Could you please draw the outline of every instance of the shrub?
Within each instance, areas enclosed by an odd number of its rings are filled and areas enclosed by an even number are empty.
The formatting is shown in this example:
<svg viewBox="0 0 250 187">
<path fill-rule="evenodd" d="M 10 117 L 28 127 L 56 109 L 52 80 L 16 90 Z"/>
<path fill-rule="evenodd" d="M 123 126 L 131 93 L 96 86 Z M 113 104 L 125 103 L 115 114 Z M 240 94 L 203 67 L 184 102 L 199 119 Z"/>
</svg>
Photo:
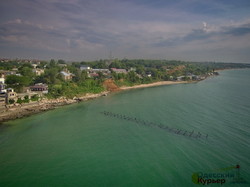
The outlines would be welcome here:
<svg viewBox="0 0 250 187">
<path fill-rule="evenodd" d="M 14 99 L 10 99 L 9 102 L 9 104 L 14 104 L 15 102 L 15 100 Z"/>
<path fill-rule="evenodd" d="M 39 96 L 38 95 L 34 95 L 32 96 L 31 97 L 31 101 L 38 101 L 39 100 Z"/>
<path fill-rule="evenodd" d="M 22 99 L 20 98 L 18 98 L 17 103 L 21 104 L 22 103 L 23 103 Z"/>
</svg>

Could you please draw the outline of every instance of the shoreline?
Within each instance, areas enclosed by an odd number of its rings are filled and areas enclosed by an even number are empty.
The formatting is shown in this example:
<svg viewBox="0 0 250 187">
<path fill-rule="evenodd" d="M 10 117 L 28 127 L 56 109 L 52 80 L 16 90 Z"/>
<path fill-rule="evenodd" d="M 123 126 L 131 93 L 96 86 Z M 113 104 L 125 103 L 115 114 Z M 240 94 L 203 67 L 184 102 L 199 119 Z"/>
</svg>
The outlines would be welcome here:
<svg viewBox="0 0 250 187">
<path fill-rule="evenodd" d="M 26 117 L 28 117 L 32 115 L 55 109 L 61 106 L 68 105 L 81 102 L 90 100 L 104 96 L 106 96 L 110 93 L 114 92 L 127 90 L 134 89 L 152 87 L 166 85 L 184 84 L 197 82 L 199 81 L 158 81 L 160 82 L 156 82 L 147 84 L 143 84 L 131 86 L 124 86 L 115 91 L 106 91 L 96 94 L 94 94 L 88 93 L 83 96 L 78 97 L 74 97 L 73 99 L 62 98 L 54 99 L 42 99 L 41 101 L 24 104 L 20 105 L 18 104 L 14 105 L 10 105 L 9 107 L 2 110 L 0 116 L 0 124 L 1 126 L 3 122 L 11 121 L 10 120 L 20 119 Z"/>
<path fill-rule="evenodd" d="M 127 90 L 134 89 L 143 88 L 152 87 L 166 85 L 184 84 L 198 82 L 196 81 L 159 81 L 157 82 L 145 84 L 136 85 L 132 86 L 125 86 L 118 88 L 121 90 Z"/>
<path fill-rule="evenodd" d="M 73 99 L 62 98 L 54 99 L 42 99 L 41 101 L 28 103 L 26 104 L 19 105 L 19 104 L 14 105 L 10 105 L 8 108 L 2 109 L 1 113 L 0 114 L 0 124 L 1 126 L 3 122 L 6 122 L 12 120 L 19 119 L 50 110 L 52 110 L 58 108 L 58 107 L 72 104 L 90 100 L 103 96 L 106 96 L 109 92 L 110 91 L 105 91 L 100 93 L 94 94 L 87 93 L 86 95 L 78 97 L 74 97 Z"/>
</svg>

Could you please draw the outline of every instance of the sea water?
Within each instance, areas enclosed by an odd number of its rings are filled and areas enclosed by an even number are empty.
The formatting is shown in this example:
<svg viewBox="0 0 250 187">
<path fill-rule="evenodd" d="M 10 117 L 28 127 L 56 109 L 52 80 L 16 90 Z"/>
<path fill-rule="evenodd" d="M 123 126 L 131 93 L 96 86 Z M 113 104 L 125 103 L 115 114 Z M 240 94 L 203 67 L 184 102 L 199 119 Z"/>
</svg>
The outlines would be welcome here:
<svg viewBox="0 0 250 187">
<path fill-rule="evenodd" d="M 0 133 L 0 186 L 135 186 L 198 186 L 197 183 L 208 182 L 212 186 L 220 186 L 219 182 L 225 182 L 222 186 L 249 186 L 250 180 L 250 69 L 234 70 L 221 71 L 219 76 L 212 77 L 200 82 L 188 84 L 169 85 L 125 91 L 113 94 L 90 101 L 63 107 L 19 120 L 11 121 L 1 126 Z M 137 119 L 131 120 L 106 115 L 103 112 L 121 115 Z M 188 135 L 192 132 L 202 134 L 202 138 Z M 177 135 L 177 131 L 170 131 L 169 128 L 181 130 Z M 136 120 L 144 121 L 146 125 L 140 122 L 136 122 Z"/>
</svg>

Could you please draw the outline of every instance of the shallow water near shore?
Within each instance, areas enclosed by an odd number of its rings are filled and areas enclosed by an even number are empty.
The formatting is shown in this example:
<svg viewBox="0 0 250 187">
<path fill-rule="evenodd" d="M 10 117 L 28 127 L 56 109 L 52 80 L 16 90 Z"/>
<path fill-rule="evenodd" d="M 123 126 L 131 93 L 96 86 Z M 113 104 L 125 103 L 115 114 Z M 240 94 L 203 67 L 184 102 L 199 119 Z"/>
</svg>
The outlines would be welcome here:
<svg viewBox="0 0 250 187">
<path fill-rule="evenodd" d="M 7 122 L 8 127 L 0 129 L 0 186 L 197 186 L 192 180 L 193 174 L 198 172 L 203 173 L 228 173 L 236 175 L 237 171 L 247 184 L 231 184 L 232 178 L 226 178 L 226 183 L 222 186 L 248 186 L 250 181 L 250 69 L 236 70 L 221 71 L 220 76 L 212 77 L 198 83 L 171 85 L 118 92 L 95 100 L 67 106 L 19 120 Z M 104 115 L 103 111 L 127 116 L 173 128 L 184 130 L 179 135 L 162 128 L 154 127 L 130 120 Z M 193 131 L 208 135 L 207 139 L 191 137 L 184 133 L 186 129 L 189 133 Z M 240 169 L 224 169 L 235 165 L 240 164 Z M 219 184 L 209 184 L 214 187 Z"/>
</svg>

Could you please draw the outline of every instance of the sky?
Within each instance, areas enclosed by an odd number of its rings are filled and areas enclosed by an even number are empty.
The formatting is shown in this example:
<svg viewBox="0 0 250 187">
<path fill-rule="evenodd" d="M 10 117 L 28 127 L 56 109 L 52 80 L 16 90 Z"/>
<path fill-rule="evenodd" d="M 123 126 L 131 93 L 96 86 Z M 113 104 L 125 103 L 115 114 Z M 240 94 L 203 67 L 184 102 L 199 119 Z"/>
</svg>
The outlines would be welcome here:
<svg viewBox="0 0 250 187">
<path fill-rule="evenodd" d="M 7 58 L 38 59 L 46 60 L 53 59 L 63 59 L 67 61 L 85 61 L 114 58 L 141 59 L 160 59 L 194 61 L 237 62 L 245 62 L 250 63 L 250 0 L 1 0 L 0 5 L 0 58 Z"/>
</svg>

